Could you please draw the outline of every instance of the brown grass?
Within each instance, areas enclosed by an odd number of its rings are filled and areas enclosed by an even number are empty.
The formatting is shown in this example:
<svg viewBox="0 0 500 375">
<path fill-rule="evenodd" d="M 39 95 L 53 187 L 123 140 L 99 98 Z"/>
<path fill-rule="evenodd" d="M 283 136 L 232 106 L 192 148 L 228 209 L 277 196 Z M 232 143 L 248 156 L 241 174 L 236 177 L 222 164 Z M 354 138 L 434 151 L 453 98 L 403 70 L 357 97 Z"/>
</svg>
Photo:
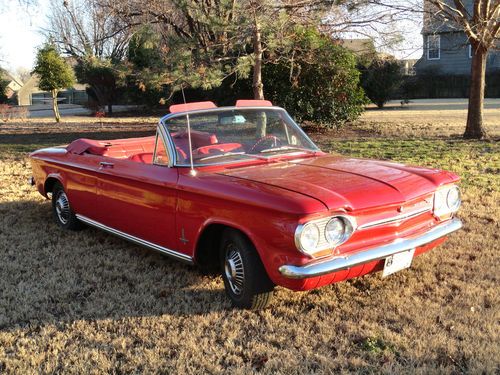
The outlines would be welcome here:
<svg viewBox="0 0 500 375">
<path fill-rule="evenodd" d="M 32 123 L 22 129 L 0 129 L 0 373 L 221 373 L 321 373 L 342 372 L 383 373 L 498 373 L 500 360 L 498 271 L 499 257 L 500 146 L 494 142 L 464 142 L 455 138 L 432 138 L 425 132 L 417 134 L 419 138 L 388 135 L 376 124 L 365 122 L 357 126 L 349 139 L 326 135 L 318 137 L 323 147 L 356 156 L 379 157 L 450 169 L 462 175 L 464 205 L 460 215 L 466 223 L 465 229 L 454 235 L 440 248 L 415 259 L 412 268 L 382 280 L 378 274 L 304 293 L 295 293 L 278 287 L 274 305 L 265 311 L 255 312 L 232 310 L 224 295 L 221 279 L 203 276 L 196 270 L 93 229 L 74 233 L 62 232 L 51 220 L 50 205 L 26 183 L 31 171 L 25 152 L 45 145 L 66 143 L 78 134 L 89 131 L 102 138 L 136 135 L 144 131 L 141 122 L 107 128 L 104 135 L 90 125 L 66 124 L 54 135 L 50 124 Z M 356 131 L 366 138 L 355 138 Z"/>
</svg>

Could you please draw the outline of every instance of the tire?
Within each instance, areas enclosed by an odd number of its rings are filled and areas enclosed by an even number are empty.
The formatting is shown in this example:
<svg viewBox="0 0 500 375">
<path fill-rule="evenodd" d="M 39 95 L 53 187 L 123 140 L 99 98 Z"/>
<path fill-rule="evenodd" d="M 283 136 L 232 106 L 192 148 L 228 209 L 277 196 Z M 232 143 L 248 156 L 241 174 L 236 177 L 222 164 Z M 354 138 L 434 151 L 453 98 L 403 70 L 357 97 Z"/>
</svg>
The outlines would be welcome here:
<svg viewBox="0 0 500 375">
<path fill-rule="evenodd" d="M 266 308 L 270 303 L 273 295 L 274 285 L 268 276 L 257 252 L 252 243 L 242 234 L 236 230 L 226 229 L 223 234 L 220 249 L 221 270 L 226 293 L 234 306 L 239 308 L 256 310 Z"/>
<path fill-rule="evenodd" d="M 68 198 L 61 183 L 58 182 L 54 184 L 52 191 L 52 205 L 53 217 L 56 223 L 62 228 L 66 230 L 77 230 L 81 229 L 82 225 L 75 215 L 71 208 Z"/>
</svg>

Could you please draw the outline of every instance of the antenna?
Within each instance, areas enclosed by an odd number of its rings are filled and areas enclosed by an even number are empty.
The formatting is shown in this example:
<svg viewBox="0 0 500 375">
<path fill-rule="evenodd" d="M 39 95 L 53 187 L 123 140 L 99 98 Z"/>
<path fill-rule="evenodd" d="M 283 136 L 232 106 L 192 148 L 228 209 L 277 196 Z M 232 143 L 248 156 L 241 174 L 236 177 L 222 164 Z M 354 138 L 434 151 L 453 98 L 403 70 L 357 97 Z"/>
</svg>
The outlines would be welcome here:
<svg viewBox="0 0 500 375">
<path fill-rule="evenodd" d="M 190 167 L 190 173 L 192 176 L 196 176 L 196 171 L 194 168 L 192 149 L 191 130 L 189 113 L 187 113 L 186 116 L 188 132 L 188 143 L 189 147 Z M 184 84 L 181 84 L 181 88 L 184 104 L 187 104 L 184 91 L 184 87 L 183 89 Z"/>
</svg>

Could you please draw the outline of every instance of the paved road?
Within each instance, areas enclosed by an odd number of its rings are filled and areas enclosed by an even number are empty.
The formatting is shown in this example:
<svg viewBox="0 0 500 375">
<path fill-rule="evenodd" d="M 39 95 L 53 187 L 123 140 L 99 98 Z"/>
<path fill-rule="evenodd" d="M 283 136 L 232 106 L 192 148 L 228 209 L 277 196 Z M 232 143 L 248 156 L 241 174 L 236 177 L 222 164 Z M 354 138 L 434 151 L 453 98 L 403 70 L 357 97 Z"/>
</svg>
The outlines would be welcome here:
<svg viewBox="0 0 500 375">
<path fill-rule="evenodd" d="M 61 104 L 59 107 L 60 113 L 62 117 L 68 116 L 89 115 L 92 113 L 89 109 L 76 105 Z M 45 118 L 54 116 L 51 106 L 43 105 L 38 105 L 29 107 L 29 118 Z M 136 106 L 116 105 L 113 108 L 113 112 L 122 112 L 130 110 L 136 108 Z"/>
<path fill-rule="evenodd" d="M 419 99 L 411 100 L 409 104 L 402 106 L 400 100 L 389 101 L 383 108 L 408 108 L 414 110 L 466 110 L 468 107 L 468 99 L 462 98 L 457 99 Z M 496 98 L 494 99 L 485 99 L 485 109 L 500 109 L 500 98 Z M 370 105 L 366 108 L 376 108 L 376 105 Z"/>
<path fill-rule="evenodd" d="M 401 101 L 396 100 L 386 103 L 384 109 L 405 109 L 426 111 L 427 110 L 467 110 L 468 104 L 468 99 L 421 99 L 411 100 L 409 104 L 401 105 Z M 62 117 L 67 116 L 90 115 L 91 111 L 81 106 L 65 104 L 60 104 L 60 111 Z M 53 117 L 53 113 L 50 105 L 37 105 L 29 107 L 29 118 L 46 118 Z M 485 99 L 485 109 L 500 109 L 500 98 L 495 99 Z M 115 105 L 112 111 L 118 113 L 134 109 L 137 106 Z M 375 109 L 376 105 L 370 104 L 366 109 Z"/>
</svg>

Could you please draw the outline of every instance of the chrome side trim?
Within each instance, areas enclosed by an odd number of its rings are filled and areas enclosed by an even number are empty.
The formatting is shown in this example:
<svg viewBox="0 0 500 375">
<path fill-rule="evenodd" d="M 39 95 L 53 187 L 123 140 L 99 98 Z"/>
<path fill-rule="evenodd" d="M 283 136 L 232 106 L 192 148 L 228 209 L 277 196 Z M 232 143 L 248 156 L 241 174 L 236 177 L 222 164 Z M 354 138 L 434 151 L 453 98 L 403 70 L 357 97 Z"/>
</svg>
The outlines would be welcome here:
<svg viewBox="0 0 500 375">
<path fill-rule="evenodd" d="M 83 222 L 87 224 L 127 240 L 129 241 L 148 248 L 154 250 L 171 257 L 189 264 L 194 264 L 193 258 L 189 256 L 167 248 L 161 246 L 123 232 L 112 228 L 93 220 L 81 215 L 77 214 L 76 213 L 76 217 Z"/>
<path fill-rule="evenodd" d="M 283 265 L 279 267 L 279 271 L 284 277 L 295 279 L 301 279 L 319 276 L 335 272 L 344 270 L 376 260 L 380 260 L 392 255 L 419 247 L 438 239 L 458 230 L 462 227 L 461 219 L 455 218 L 443 223 L 439 224 L 419 236 L 410 238 L 401 238 L 396 240 L 391 243 L 364 251 L 356 252 L 342 256 L 337 256 L 328 260 L 319 262 L 312 262 L 303 266 Z"/>
<path fill-rule="evenodd" d="M 396 222 L 415 217 L 426 212 L 430 212 L 432 211 L 432 207 L 425 207 L 421 209 L 420 209 L 407 213 L 392 217 L 371 222 L 366 223 L 359 226 L 358 229 L 364 229 L 382 225 Z"/>
</svg>

